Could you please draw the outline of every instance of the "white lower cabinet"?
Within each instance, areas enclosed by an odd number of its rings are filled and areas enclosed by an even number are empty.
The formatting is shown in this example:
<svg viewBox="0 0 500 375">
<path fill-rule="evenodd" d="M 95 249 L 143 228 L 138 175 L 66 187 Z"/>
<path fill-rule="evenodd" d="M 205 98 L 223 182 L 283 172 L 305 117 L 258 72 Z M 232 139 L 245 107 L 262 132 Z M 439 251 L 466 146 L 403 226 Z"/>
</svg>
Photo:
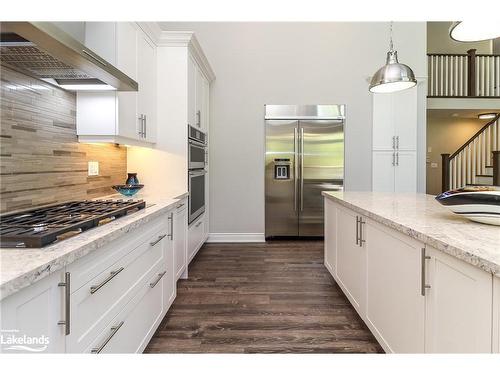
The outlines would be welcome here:
<svg viewBox="0 0 500 375">
<path fill-rule="evenodd" d="M 184 201 L 177 206 L 173 216 L 173 243 L 174 253 L 175 275 L 175 280 L 177 280 L 184 274 L 186 274 L 187 266 L 187 203 Z"/>
<path fill-rule="evenodd" d="M 58 284 L 65 282 L 65 272 L 61 270 L 14 294 L 1 301 L 0 325 L 2 340 L 0 347 L 0 352 L 5 353 L 59 353 L 65 351 L 65 325 L 58 323 L 66 320 L 64 305 L 65 301 L 65 287 Z M 25 337 L 29 340 L 38 340 L 34 344 L 24 340 L 20 342 L 15 342 L 11 339 L 19 339 Z"/>
<path fill-rule="evenodd" d="M 405 353 L 424 352 L 424 326 L 425 298 L 421 293 L 421 244 L 407 236 L 398 233 L 381 225 L 368 221 L 366 225 L 366 323 L 372 330 L 386 352 Z"/>
<path fill-rule="evenodd" d="M 7 330 L 15 337 L 48 338 L 41 344 L 9 344 L 1 346 L 1 352 L 11 352 L 132 353 L 141 352 L 147 344 L 176 297 L 174 243 L 175 239 L 173 217 L 177 214 L 184 216 L 178 223 L 178 233 L 186 232 L 187 221 L 183 212 L 177 209 L 150 221 L 100 249 L 76 261 L 65 268 L 6 298 L 0 302 L 1 314 L 2 344 L 8 338 Z"/>
<path fill-rule="evenodd" d="M 480 353 L 500 352 L 500 278 L 424 244 L 404 234 L 362 216 L 350 209 L 330 201 L 325 203 L 325 264 L 358 313 L 387 352 L 404 353 Z M 360 217 L 363 224 L 359 224 Z"/>
<path fill-rule="evenodd" d="M 133 353 L 142 352 L 161 320 L 163 315 L 163 306 L 165 305 L 162 279 L 169 276 L 164 264 L 163 267 L 158 267 L 152 276 L 143 282 L 139 291 L 134 297 L 117 316 L 115 316 L 112 320 L 85 351 L 87 353 Z"/>
<path fill-rule="evenodd" d="M 432 353 L 484 353 L 492 351 L 492 275 L 450 256 L 432 248 L 427 248 L 427 256 L 431 257 L 426 261 L 427 279 L 430 288 L 426 290 L 426 334 L 425 351 Z"/>
<path fill-rule="evenodd" d="M 189 226 L 188 231 L 188 249 L 187 254 L 188 258 L 188 264 L 192 260 L 205 241 L 206 240 L 205 223 L 205 214 L 203 214 L 198 218 Z"/>
<path fill-rule="evenodd" d="M 339 207 L 337 210 L 337 256 L 336 271 L 337 281 L 358 313 L 362 313 L 364 306 L 365 278 L 365 247 L 359 243 L 359 228 L 357 220 L 360 217 L 353 212 Z"/>
<path fill-rule="evenodd" d="M 324 202 L 324 208 L 325 218 L 324 222 L 325 230 L 325 244 L 324 263 L 329 272 L 333 274 L 336 269 L 337 243 L 337 238 L 333 231 L 327 229 L 330 228 L 335 228 L 337 225 L 337 208 L 335 204 L 331 201 L 326 199 Z"/>
<path fill-rule="evenodd" d="M 500 353 L 500 277 L 494 277 L 493 286 L 493 338 L 492 349 L 493 353 Z"/>
</svg>

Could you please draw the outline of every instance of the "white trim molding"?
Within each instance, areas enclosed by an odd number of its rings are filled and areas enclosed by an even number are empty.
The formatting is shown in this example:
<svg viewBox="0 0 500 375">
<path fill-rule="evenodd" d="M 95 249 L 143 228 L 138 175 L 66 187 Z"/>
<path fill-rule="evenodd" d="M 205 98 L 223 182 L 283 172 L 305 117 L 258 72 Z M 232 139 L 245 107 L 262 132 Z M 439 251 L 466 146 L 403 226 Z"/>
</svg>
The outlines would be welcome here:
<svg viewBox="0 0 500 375">
<path fill-rule="evenodd" d="M 210 233 L 206 242 L 209 243 L 259 243 L 265 242 L 265 238 L 264 233 Z"/>
</svg>

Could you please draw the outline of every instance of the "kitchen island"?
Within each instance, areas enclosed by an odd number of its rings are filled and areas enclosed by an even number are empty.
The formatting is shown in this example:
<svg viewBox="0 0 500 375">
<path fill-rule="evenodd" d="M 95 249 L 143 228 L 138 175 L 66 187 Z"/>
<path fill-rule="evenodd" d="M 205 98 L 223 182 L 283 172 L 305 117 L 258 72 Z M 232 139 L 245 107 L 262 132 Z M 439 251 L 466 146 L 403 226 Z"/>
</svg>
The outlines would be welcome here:
<svg viewBox="0 0 500 375">
<path fill-rule="evenodd" d="M 421 194 L 378 193 L 370 192 L 323 192 L 325 199 L 325 265 L 369 328 L 386 351 L 399 353 L 432 352 L 499 352 L 500 341 L 500 227 L 475 223 L 454 214 L 434 200 L 432 196 Z"/>
</svg>

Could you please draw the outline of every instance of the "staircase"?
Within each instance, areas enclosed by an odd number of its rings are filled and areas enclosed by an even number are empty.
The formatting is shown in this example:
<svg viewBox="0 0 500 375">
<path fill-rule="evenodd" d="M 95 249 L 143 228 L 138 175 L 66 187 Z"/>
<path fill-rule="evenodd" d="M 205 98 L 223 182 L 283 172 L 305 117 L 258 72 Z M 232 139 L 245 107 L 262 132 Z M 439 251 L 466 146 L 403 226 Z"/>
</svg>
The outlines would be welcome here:
<svg viewBox="0 0 500 375">
<path fill-rule="evenodd" d="M 500 113 L 481 129 L 453 154 L 441 154 L 442 158 L 442 192 L 463 187 L 467 185 L 493 185 L 500 186 Z"/>
</svg>

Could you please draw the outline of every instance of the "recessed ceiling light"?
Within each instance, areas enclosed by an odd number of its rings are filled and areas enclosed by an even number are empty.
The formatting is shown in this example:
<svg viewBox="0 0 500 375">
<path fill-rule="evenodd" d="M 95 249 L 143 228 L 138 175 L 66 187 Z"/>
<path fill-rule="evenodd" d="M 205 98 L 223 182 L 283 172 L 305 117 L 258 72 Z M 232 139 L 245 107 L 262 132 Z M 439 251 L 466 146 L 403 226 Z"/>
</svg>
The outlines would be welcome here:
<svg viewBox="0 0 500 375">
<path fill-rule="evenodd" d="M 496 117 L 497 115 L 497 113 L 482 113 L 484 114 L 479 114 L 478 117 L 480 119 L 491 119 Z"/>
<path fill-rule="evenodd" d="M 487 22 L 483 20 L 478 21 L 465 21 L 457 22 L 453 23 L 450 29 L 450 36 L 453 40 L 461 42 L 473 42 L 486 40 L 493 39 L 500 37 L 500 22 Z"/>
</svg>

